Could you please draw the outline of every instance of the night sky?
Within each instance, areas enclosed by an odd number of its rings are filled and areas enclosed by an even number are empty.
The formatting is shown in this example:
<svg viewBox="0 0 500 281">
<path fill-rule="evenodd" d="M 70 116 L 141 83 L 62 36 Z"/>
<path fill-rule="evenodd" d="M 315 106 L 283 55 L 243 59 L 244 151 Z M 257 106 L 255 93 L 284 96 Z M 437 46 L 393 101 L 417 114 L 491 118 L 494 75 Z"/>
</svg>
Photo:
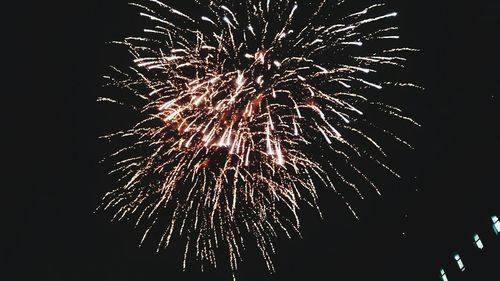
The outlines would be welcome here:
<svg viewBox="0 0 500 281">
<path fill-rule="evenodd" d="M 399 14 L 395 21 L 399 27 L 402 45 L 422 49 L 420 53 L 409 57 L 405 77 L 424 87 L 426 91 L 411 91 L 400 93 L 392 99 L 423 126 L 401 129 L 408 141 L 414 145 L 416 151 L 389 148 L 391 163 L 404 177 L 399 180 L 389 177 L 380 178 L 383 197 L 371 196 L 354 204 L 361 219 L 357 221 L 334 193 L 327 190 L 320 192 L 323 220 L 310 208 L 302 208 L 302 238 L 278 239 L 276 243 L 277 254 L 273 258 L 277 272 L 270 276 L 256 248 L 249 243 L 237 280 L 439 280 L 439 268 L 445 266 L 451 280 L 495 280 L 492 274 L 500 275 L 500 237 L 493 234 L 490 217 L 500 212 L 498 175 L 500 171 L 498 141 L 500 66 L 500 5 L 494 1 L 397 1 L 384 1 Z M 3 88 L 2 117 L 3 168 L 2 172 L 3 208 L 0 280 L 232 280 L 227 264 L 202 273 L 195 261 L 188 261 L 188 272 L 182 272 L 182 243 L 176 244 L 156 254 L 155 239 L 138 247 L 144 228 L 134 229 L 130 222 L 110 223 L 111 213 L 94 211 L 104 193 L 116 187 L 99 160 L 111 150 L 98 136 L 127 124 L 127 117 L 120 117 L 119 112 L 95 101 L 98 96 L 107 96 L 112 89 L 102 87 L 107 66 L 120 60 L 122 54 L 106 42 L 137 34 L 144 27 L 142 18 L 123 1 L 27 1 L 3 7 L 2 57 Z M 472 235 L 477 232 L 485 241 L 485 250 L 479 255 L 473 252 Z M 467 271 L 459 274 L 452 260 L 456 251 L 462 254 Z M 183 0 L 180 6 L 189 11 L 189 0 Z M 349 0 L 358 4 L 372 2 Z"/>
</svg>

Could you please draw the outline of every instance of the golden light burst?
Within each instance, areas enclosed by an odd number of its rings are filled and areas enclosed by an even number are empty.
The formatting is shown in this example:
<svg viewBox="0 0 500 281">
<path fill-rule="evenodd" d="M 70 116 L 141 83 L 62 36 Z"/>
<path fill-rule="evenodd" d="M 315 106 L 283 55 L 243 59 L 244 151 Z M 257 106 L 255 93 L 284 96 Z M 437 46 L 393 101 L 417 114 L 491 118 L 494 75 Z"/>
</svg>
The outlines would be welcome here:
<svg viewBox="0 0 500 281">
<path fill-rule="evenodd" d="M 154 226 L 161 228 L 163 234 L 158 244 L 158 249 L 168 246 L 174 236 L 185 237 L 184 268 L 189 255 L 194 254 L 201 262 L 216 265 L 216 248 L 226 248 L 233 272 L 237 269 L 247 237 L 254 238 L 270 271 L 274 270 L 271 258 L 274 237 L 282 233 L 289 237 L 300 229 L 299 206 L 304 202 L 318 209 L 316 188 L 323 186 L 335 189 L 335 185 L 344 184 L 363 196 L 358 186 L 342 175 L 346 167 L 379 193 L 378 189 L 356 165 L 356 159 L 367 158 L 396 175 L 380 157 L 386 156 L 375 137 L 364 132 L 360 127 L 372 125 L 370 116 L 365 116 L 362 107 L 366 104 L 375 105 L 390 116 L 414 122 L 397 108 L 379 103 L 371 103 L 370 95 L 375 91 L 383 93 L 384 87 L 418 87 L 412 84 L 380 81 L 380 75 L 372 75 L 384 67 L 403 68 L 405 54 L 415 49 L 397 47 L 397 28 L 388 24 L 397 13 L 386 13 L 384 4 L 378 4 L 342 17 L 335 17 L 336 9 L 347 5 L 342 1 L 320 0 L 312 9 L 310 4 L 285 0 L 207 1 L 193 1 L 192 11 L 203 12 L 203 16 L 195 16 L 155 0 L 146 0 L 134 5 L 148 23 L 141 37 L 130 37 L 115 43 L 126 46 L 133 56 L 133 65 L 127 69 L 112 68 L 114 73 L 106 77 L 110 85 L 127 88 L 134 101 L 104 98 L 98 100 L 132 106 L 144 118 L 129 129 L 109 135 L 103 138 L 127 140 L 129 145 L 123 147 L 109 157 L 116 167 L 110 172 L 119 176 L 119 187 L 105 196 L 101 207 L 115 209 L 114 219 L 132 218 L 148 226 L 143 240 Z M 402 143 L 406 142 L 387 130 L 379 129 Z M 377 151 L 375 155 L 360 145 L 369 145 Z M 367 142 L 358 145 L 359 137 Z"/>
</svg>

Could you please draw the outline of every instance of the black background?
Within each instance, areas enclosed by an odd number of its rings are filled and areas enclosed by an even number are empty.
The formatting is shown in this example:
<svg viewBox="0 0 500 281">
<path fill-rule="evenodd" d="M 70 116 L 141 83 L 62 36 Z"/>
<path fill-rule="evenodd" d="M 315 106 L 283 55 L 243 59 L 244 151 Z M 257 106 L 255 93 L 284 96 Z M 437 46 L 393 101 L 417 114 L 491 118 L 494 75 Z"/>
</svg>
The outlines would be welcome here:
<svg viewBox="0 0 500 281">
<path fill-rule="evenodd" d="M 412 57 L 407 69 L 408 76 L 427 89 L 401 100 L 407 112 L 424 126 L 409 134 L 409 141 L 415 145 L 416 151 L 393 159 L 409 177 L 400 181 L 388 181 L 383 188 L 384 195 L 358 204 L 361 221 L 356 221 L 330 193 L 333 204 L 322 202 L 325 217 L 322 221 L 312 210 L 303 212 L 302 238 L 282 239 L 277 242 L 277 255 L 273 258 L 278 272 L 269 276 L 256 250 L 249 246 L 238 276 L 239 280 L 340 280 L 439 280 L 439 268 L 444 265 L 451 280 L 494 280 L 500 265 L 498 236 L 494 238 L 489 217 L 495 213 L 500 215 L 498 188 L 499 159 L 497 134 L 500 51 L 500 5 L 492 1 L 387 1 L 399 14 L 397 19 L 405 45 L 422 49 L 419 55 Z M 106 108 L 94 102 L 97 96 L 107 95 L 101 79 L 114 51 L 104 43 L 133 34 L 141 28 L 140 20 L 124 1 L 24 1 L 3 7 L 2 64 L 2 125 L 3 158 L 2 205 L 3 211 L 0 279 L 5 280 L 223 280 L 230 280 L 230 274 L 224 266 L 201 274 L 193 262 L 187 272 L 182 272 L 178 247 L 172 247 L 155 255 L 153 241 L 138 249 L 141 232 L 127 223 L 110 223 L 107 213 L 93 213 L 102 195 L 113 187 L 102 166 L 96 164 L 108 150 L 97 138 L 114 117 L 106 115 Z M 476 232 L 485 240 L 485 250 L 479 254 L 472 247 L 472 234 Z M 451 259 L 456 251 L 462 254 L 467 271 L 459 274 Z"/>
</svg>

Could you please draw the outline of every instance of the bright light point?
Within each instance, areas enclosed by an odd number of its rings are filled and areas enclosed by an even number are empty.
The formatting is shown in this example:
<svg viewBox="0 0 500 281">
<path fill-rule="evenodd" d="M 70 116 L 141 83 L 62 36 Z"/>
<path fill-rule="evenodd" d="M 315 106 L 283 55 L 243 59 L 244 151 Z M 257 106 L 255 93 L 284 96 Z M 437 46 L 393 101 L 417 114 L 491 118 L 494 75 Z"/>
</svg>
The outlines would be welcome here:
<svg viewBox="0 0 500 281">
<path fill-rule="evenodd" d="M 276 144 L 275 149 L 276 149 L 277 157 L 277 161 L 278 165 L 282 166 L 284 165 L 284 161 L 282 153 L 281 148 L 278 144 Z"/>
<path fill-rule="evenodd" d="M 363 42 L 342 42 L 342 44 L 348 45 L 363 46 Z"/>
<path fill-rule="evenodd" d="M 332 144 L 331 140 L 325 132 L 321 127 L 318 127 L 318 128 L 321 132 L 323 135 L 325 139 L 329 145 Z"/>
<path fill-rule="evenodd" d="M 260 76 L 256 79 L 256 83 L 260 85 L 260 86 L 264 83 L 262 74 L 261 76 Z"/>
<path fill-rule="evenodd" d="M 448 281 L 447 277 L 445 273 L 444 269 L 440 269 L 440 273 L 442 281 Z"/>
<path fill-rule="evenodd" d="M 339 81 L 337 82 L 346 88 L 351 88 L 351 86 L 341 81 Z"/>
<path fill-rule="evenodd" d="M 215 25 L 216 25 L 215 22 L 213 22 L 210 18 L 203 16 L 200 18 L 205 21 L 209 22 Z"/>
<path fill-rule="evenodd" d="M 199 106 L 203 98 L 203 96 L 201 96 L 195 100 L 194 104 L 195 106 Z"/>
<path fill-rule="evenodd" d="M 260 50 L 256 52 L 255 56 L 255 60 L 261 62 L 259 63 L 264 64 L 265 60 L 265 52 Z"/>
<path fill-rule="evenodd" d="M 225 15 L 223 18 L 223 19 L 229 26 L 234 27 L 229 19 L 229 17 L 228 19 Z"/>
<path fill-rule="evenodd" d="M 458 266 L 461 271 L 465 271 L 465 268 L 463 263 L 459 254 L 456 254 L 454 257 L 455 261 L 456 261 Z"/>
<path fill-rule="evenodd" d="M 298 7 L 298 5 L 299 4 L 295 3 L 289 17 L 290 20 L 292 18 L 295 11 Z"/>
<path fill-rule="evenodd" d="M 496 235 L 498 235 L 500 232 L 500 222 L 497 216 L 492 216 L 493 228 Z"/>
<path fill-rule="evenodd" d="M 236 80 L 236 84 L 239 88 L 240 87 L 244 84 L 244 75 L 240 72 L 238 72 L 238 76 Z"/>
<path fill-rule="evenodd" d="M 475 234 L 473 238 L 474 240 L 474 242 L 477 248 L 479 249 L 483 249 L 484 247 L 484 246 L 481 240 L 480 239 L 478 234 Z"/>
</svg>

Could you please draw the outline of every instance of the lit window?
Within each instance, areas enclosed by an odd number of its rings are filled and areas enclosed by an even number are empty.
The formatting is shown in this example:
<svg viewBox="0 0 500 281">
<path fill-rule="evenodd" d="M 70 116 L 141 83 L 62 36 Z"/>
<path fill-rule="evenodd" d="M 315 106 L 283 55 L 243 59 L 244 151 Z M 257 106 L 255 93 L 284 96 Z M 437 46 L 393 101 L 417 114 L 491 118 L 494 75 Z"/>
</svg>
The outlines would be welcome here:
<svg viewBox="0 0 500 281">
<path fill-rule="evenodd" d="M 456 254 L 454 257 L 454 258 L 456 261 L 458 266 L 461 271 L 464 271 L 465 269 L 464 265 L 459 254 Z"/>
<path fill-rule="evenodd" d="M 497 216 L 492 216 L 493 228 L 495 232 L 496 235 L 497 233 L 497 236 L 500 232 L 500 222 Z"/>
<path fill-rule="evenodd" d="M 448 281 L 447 277 L 445 273 L 444 269 L 440 269 L 441 279 L 444 281 Z"/>
<path fill-rule="evenodd" d="M 478 234 L 475 234 L 473 238 L 474 240 L 474 242 L 477 247 L 477 248 L 482 249 L 483 249 L 484 246 L 481 240 L 480 239 Z"/>
</svg>

